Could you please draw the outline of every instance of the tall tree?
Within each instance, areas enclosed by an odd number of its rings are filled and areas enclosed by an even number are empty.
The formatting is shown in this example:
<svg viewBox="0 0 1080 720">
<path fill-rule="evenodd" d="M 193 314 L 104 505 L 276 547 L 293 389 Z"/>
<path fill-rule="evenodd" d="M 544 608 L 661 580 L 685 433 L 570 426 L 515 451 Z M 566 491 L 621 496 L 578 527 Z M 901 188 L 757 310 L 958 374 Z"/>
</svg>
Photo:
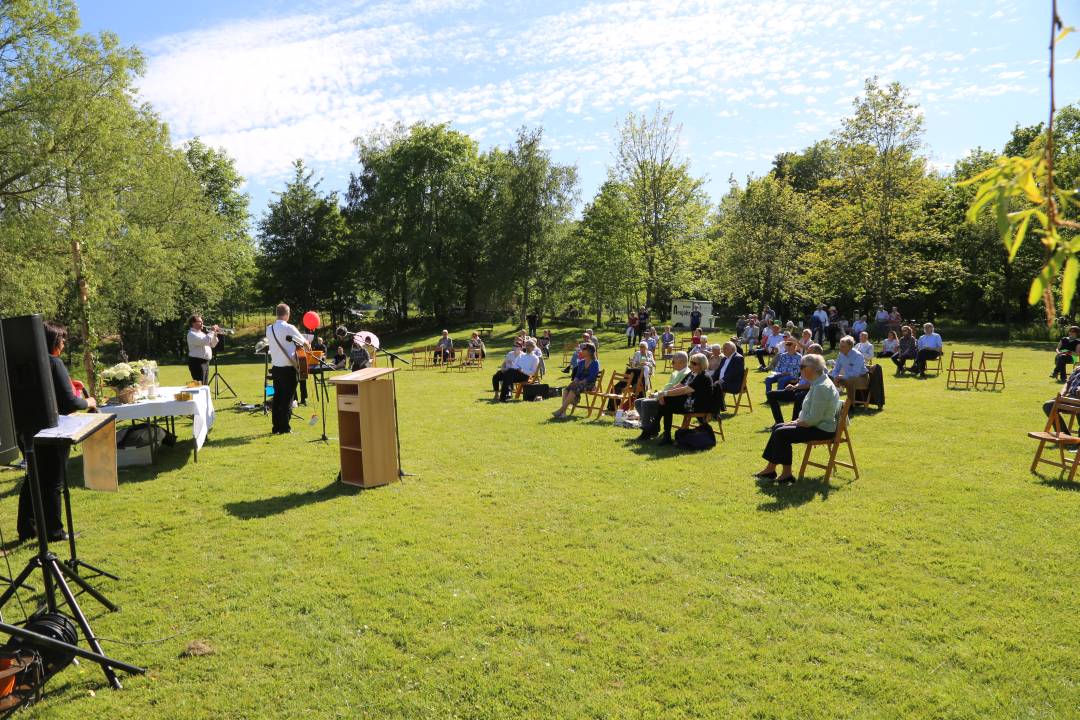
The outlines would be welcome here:
<svg viewBox="0 0 1080 720">
<path fill-rule="evenodd" d="M 646 281 L 646 305 L 665 313 L 673 292 L 691 281 L 695 273 L 693 263 L 687 261 L 687 247 L 704 239 L 704 229 L 708 203 L 702 190 L 703 182 L 690 174 L 688 161 L 681 156 L 680 147 L 681 126 L 672 123 L 673 112 L 663 112 L 658 106 L 650 116 L 630 113 L 620 127 L 620 137 L 615 156 L 615 170 L 619 179 L 628 187 L 642 250 Z"/>
</svg>

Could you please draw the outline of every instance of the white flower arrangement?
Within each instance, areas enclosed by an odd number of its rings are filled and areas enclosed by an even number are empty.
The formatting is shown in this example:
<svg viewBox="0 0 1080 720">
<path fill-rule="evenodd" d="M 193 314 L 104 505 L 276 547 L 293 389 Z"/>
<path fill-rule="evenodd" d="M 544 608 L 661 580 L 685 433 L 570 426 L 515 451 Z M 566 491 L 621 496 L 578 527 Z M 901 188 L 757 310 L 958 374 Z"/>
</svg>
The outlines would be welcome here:
<svg viewBox="0 0 1080 720">
<path fill-rule="evenodd" d="M 142 375 L 141 370 L 128 363 L 120 363 L 104 370 L 101 374 L 101 378 L 106 385 L 118 389 L 122 389 L 136 385 L 139 381 Z"/>
</svg>

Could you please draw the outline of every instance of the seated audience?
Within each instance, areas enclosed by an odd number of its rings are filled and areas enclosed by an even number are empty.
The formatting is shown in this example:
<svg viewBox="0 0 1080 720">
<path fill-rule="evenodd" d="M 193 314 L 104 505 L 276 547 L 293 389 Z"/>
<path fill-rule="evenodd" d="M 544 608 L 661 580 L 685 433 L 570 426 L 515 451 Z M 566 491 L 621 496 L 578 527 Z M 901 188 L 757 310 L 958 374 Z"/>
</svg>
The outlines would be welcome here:
<svg viewBox="0 0 1080 720">
<path fill-rule="evenodd" d="M 913 334 L 913 329 L 908 325 L 904 325 L 901 330 L 901 335 L 898 341 L 897 351 L 892 355 L 892 360 L 897 367 L 897 374 L 905 372 L 905 365 L 909 360 L 913 361 L 917 353 L 917 342 Z"/>
<path fill-rule="evenodd" d="M 859 336 L 859 343 L 855 346 L 855 350 L 859 352 L 867 363 L 871 363 L 874 356 L 874 349 L 873 345 L 869 340 L 868 332 L 861 332 Z"/>
<path fill-rule="evenodd" d="M 850 392 L 857 390 L 866 389 L 869 385 L 869 378 L 864 356 L 854 349 L 855 342 L 853 337 L 847 335 L 840 339 L 838 354 L 833 369 L 829 375 L 835 385 L 846 388 Z"/>
<path fill-rule="evenodd" d="M 736 395 L 741 392 L 743 383 L 745 363 L 744 357 L 738 353 L 738 347 L 733 341 L 727 341 L 721 347 L 721 360 L 717 368 L 710 373 L 713 384 L 719 410 L 724 412 L 726 408 L 724 393 L 729 393 Z"/>
<path fill-rule="evenodd" d="M 800 377 L 791 381 L 785 386 L 766 393 L 766 401 L 772 412 L 775 423 L 782 423 L 783 419 L 780 409 L 780 404 L 790 402 L 794 403 L 792 421 L 798 417 L 804 397 L 809 388 L 809 383 Z M 822 355 L 823 351 L 821 345 L 814 343 L 808 349 L 806 354 Z"/>
<path fill-rule="evenodd" d="M 343 345 L 339 344 L 336 350 L 333 365 L 335 370 L 343 370 L 346 366 L 348 358 Z"/>
<path fill-rule="evenodd" d="M 664 351 L 665 357 L 673 349 L 675 342 L 675 336 L 672 332 L 671 326 L 665 326 L 664 331 L 660 337 L 663 353 Z"/>
<path fill-rule="evenodd" d="M 486 357 L 486 348 L 484 343 L 478 332 L 473 332 L 468 343 L 468 355 L 467 359 L 470 361 L 476 361 Z"/>
<path fill-rule="evenodd" d="M 1067 380 L 1058 393 L 1058 397 L 1063 397 L 1075 399 L 1080 399 L 1080 366 L 1077 366 L 1069 375 Z M 1049 417 L 1056 399 L 1056 398 L 1044 402 L 1043 409 L 1048 418 Z M 1069 429 L 1063 424 L 1059 424 L 1056 430 L 1069 434 Z"/>
<path fill-rule="evenodd" d="M 561 407 L 552 414 L 555 418 L 560 419 L 564 417 L 568 408 L 572 405 L 577 405 L 580 399 L 580 393 L 593 390 L 600 371 L 600 365 L 596 357 L 595 348 L 590 344 L 585 344 L 581 351 L 582 357 L 574 368 L 570 383 L 563 391 Z"/>
<path fill-rule="evenodd" d="M 659 393 L 670 390 L 680 385 L 689 373 L 687 352 L 679 351 L 674 353 L 671 359 L 673 370 L 668 381 L 660 391 L 647 398 L 640 398 L 635 401 L 635 407 L 640 419 L 642 433 L 638 436 L 638 440 L 645 440 L 656 436 L 659 424 L 660 408 L 658 399 Z"/>
<path fill-rule="evenodd" d="M 760 331 L 758 327 L 757 321 L 752 315 L 749 319 L 740 336 L 740 340 L 744 345 L 748 353 L 751 349 L 758 345 L 760 335 Z"/>
<path fill-rule="evenodd" d="M 1050 375 L 1051 378 L 1065 380 L 1067 366 L 1073 362 L 1073 358 L 1080 346 L 1080 327 L 1076 326 L 1071 326 L 1068 330 L 1066 336 L 1061 338 L 1056 350 L 1054 367 L 1053 371 Z"/>
<path fill-rule="evenodd" d="M 942 356 L 943 344 L 941 336 L 935 332 L 933 324 L 927 322 L 923 327 L 923 335 L 918 338 L 916 355 L 911 367 L 910 372 L 918 374 L 921 378 L 925 376 L 925 369 L 928 362 Z"/>
<path fill-rule="evenodd" d="M 878 358 L 891 358 L 899 349 L 899 340 L 896 331 L 889 330 L 886 338 L 883 342 L 882 350 L 876 354 Z"/>
<path fill-rule="evenodd" d="M 774 479 L 778 482 L 793 482 L 795 478 L 791 472 L 793 444 L 832 438 L 836 431 L 838 419 L 842 406 L 838 391 L 828 377 L 824 357 L 811 353 L 801 360 L 801 378 L 808 384 L 808 390 L 802 404 L 798 419 L 794 422 L 777 424 L 773 429 L 762 456 L 768 464 L 755 475 L 760 479 Z M 781 471 L 778 477 L 777 466 Z"/>
<path fill-rule="evenodd" d="M 779 388 L 785 387 L 789 382 L 798 379 L 802 355 L 798 350 L 798 343 L 793 337 L 788 337 L 783 340 L 782 350 L 778 355 L 775 370 L 766 377 L 764 382 L 766 394 L 772 389 L 773 385 Z"/>
<path fill-rule="evenodd" d="M 855 315 L 854 320 L 851 326 L 851 334 L 856 337 L 862 333 L 867 331 L 867 324 L 865 316 Z"/>
<path fill-rule="evenodd" d="M 812 331 L 808 328 L 802 330 L 801 336 L 798 342 L 800 352 L 804 354 L 807 350 L 814 342 Z"/>
<path fill-rule="evenodd" d="M 643 391 L 648 388 L 655 363 L 653 355 L 649 352 L 647 343 L 643 340 L 639 344 L 638 348 L 628 361 L 626 369 L 628 380 L 618 381 L 612 388 L 613 393 L 622 393 L 628 384 Z M 615 410 L 614 401 L 608 400 L 608 410 Z M 640 395 L 640 392 L 635 391 L 634 395 Z"/>
<path fill-rule="evenodd" d="M 497 399 L 501 402 L 508 402 L 514 385 L 518 383 L 527 382 L 538 370 L 540 359 L 535 353 L 536 347 L 534 341 L 530 339 L 525 342 L 523 347 L 517 346 L 507 355 L 502 367 L 492 378 L 493 389 L 497 394 Z"/>
<path fill-rule="evenodd" d="M 444 329 L 441 337 L 437 342 L 434 354 L 434 363 L 438 364 L 447 362 L 453 358 L 453 340 L 449 338 L 448 331 Z"/>
<path fill-rule="evenodd" d="M 542 352 L 545 358 L 550 357 L 550 348 L 552 340 L 551 331 L 546 329 L 543 335 L 538 341 L 538 345 Z"/>
<path fill-rule="evenodd" d="M 724 358 L 722 351 L 722 345 L 715 343 L 709 346 L 707 355 L 708 361 L 708 369 L 711 374 L 718 369 Z"/>
<path fill-rule="evenodd" d="M 646 334 L 645 341 L 648 347 L 649 352 L 654 354 L 655 357 L 660 343 L 660 340 L 655 328 L 650 327 Z"/>
<path fill-rule="evenodd" d="M 765 358 L 779 353 L 784 338 L 779 323 L 774 323 L 771 327 L 762 332 L 762 337 L 761 346 L 756 349 L 753 353 L 759 362 L 759 371 L 767 370 Z"/>
<path fill-rule="evenodd" d="M 658 406 L 657 410 L 663 427 L 663 435 L 659 444 L 672 444 L 671 432 L 674 414 L 695 413 L 710 413 L 714 411 L 714 398 L 712 384 L 707 372 L 707 359 L 703 354 L 697 353 L 688 358 L 690 371 L 679 385 L 659 392 L 655 397 Z M 645 439 L 656 435 L 657 429 L 655 425 L 646 429 L 643 423 L 643 435 Z"/>
</svg>

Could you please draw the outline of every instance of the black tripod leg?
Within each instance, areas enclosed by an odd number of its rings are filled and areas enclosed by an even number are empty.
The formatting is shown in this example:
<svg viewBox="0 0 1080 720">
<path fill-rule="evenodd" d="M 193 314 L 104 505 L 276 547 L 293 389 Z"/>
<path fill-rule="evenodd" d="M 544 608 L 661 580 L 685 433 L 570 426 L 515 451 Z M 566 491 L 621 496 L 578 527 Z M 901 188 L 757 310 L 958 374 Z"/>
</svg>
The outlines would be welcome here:
<svg viewBox="0 0 1080 720">
<path fill-rule="evenodd" d="M 61 562 L 57 562 L 57 568 L 62 572 L 84 592 L 90 595 L 108 609 L 113 612 L 119 611 L 118 607 L 112 603 L 102 594 L 66 564 Z"/>
<path fill-rule="evenodd" d="M 48 560 L 50 566 L 43 568 L 47 578 L 50 573 L 54 574 L 55 581 L 66 601 L 70 611 L 75 617 L 82 630 L 87 643 L 94 652 L 100 655 L 104 655 L 103 651 L 64 577 L 60 564 L 54 556 Z M 111 666 L 102 664 L 102 669 L 110 685 L 115 689 L 121 689 L 121 685 Z"/>
<path fill-rule="evenodd" d="M 25 581 L 38 565 L 38 562 L 30 561 L 20 574 L 14 579 L 0 596 L 0 608 L 2 608 L 10 599 L 19 587 L 25 586 Z"/>
<path fill-rule="evenodd" d="M 120 580 L 120 577 L 114 574 L 97 567 L 94 565 L 79 559 L 73 559 L 65 562 L 65 565 L 77 571 L 77 567 L 83 567 L 100 576 L 106 577 L 113 580 Z"/>
</svg>

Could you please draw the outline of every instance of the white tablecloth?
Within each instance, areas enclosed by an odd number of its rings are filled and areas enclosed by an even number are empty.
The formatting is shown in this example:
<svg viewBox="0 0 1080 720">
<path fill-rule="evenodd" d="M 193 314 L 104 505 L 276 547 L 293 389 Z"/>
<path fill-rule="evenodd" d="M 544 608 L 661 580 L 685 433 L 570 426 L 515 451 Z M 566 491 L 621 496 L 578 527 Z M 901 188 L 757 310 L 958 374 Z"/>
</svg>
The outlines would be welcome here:
<svg viewBox="0 0 1080 720">
<path fill-rule="evenodd" d="M 189 416 L 193 417 L 193 434 L 197 450 L 203 446 L 208 432 L 214 423 L 215 413 L 209 387 L 205 386 L 197 388 L 169 387 L 159 387 L 158 398 L 153 400 L 141 400 L 133 404 L 104 405 L 100 411 L 115 414 L 117 422 L 158 417 Z M 190 401 L 178 401 L 174 399 L 175 394 L 181 392 L 190 392 L 194 398 Z"/>
</svg>

